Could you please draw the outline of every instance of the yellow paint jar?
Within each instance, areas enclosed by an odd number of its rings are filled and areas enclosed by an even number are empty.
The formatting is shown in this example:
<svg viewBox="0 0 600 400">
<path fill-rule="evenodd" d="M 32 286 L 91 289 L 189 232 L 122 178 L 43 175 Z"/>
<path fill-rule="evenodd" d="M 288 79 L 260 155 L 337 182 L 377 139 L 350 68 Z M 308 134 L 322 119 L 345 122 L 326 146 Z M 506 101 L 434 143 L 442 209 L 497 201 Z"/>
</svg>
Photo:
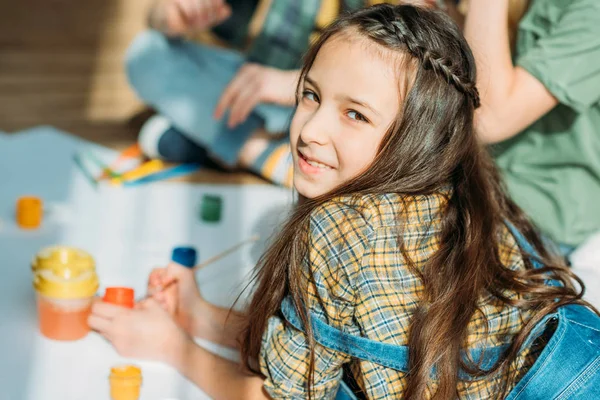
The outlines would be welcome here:
<svg viewBox="0 0 600 400">
<path fill-rule="evenodd" d="M 110 394 L 112 400 L 136 400 L 139 398 L 142 379 L 141 369 L 139 367 L 132 365 L 120 365 L 112 368 L 109 378 L 110 384 Z"/>
</svg>

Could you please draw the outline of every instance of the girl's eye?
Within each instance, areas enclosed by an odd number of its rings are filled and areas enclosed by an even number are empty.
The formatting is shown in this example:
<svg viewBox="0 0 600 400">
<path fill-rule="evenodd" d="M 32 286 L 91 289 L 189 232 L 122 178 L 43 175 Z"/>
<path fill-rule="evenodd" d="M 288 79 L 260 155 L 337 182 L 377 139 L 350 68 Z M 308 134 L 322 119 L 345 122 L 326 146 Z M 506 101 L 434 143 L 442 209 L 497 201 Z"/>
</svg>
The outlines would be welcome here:
<svg viewBox="0 0 600 400">
<path fill-rule="evenodd" d="M 313 91 L 309 90 L 304 90 L 302 93 L 302 97 L 310 101 L 318 102 L 319 101 L 318 97 Z"/>
<path fill-rule="evenodd" d="M 347 114 L 352 120 L 364 122 L 368 122 L 368 121 L 363 115 L 358 112 L 353 110 L 349 110 L 347 113 Z"/>
</svg>

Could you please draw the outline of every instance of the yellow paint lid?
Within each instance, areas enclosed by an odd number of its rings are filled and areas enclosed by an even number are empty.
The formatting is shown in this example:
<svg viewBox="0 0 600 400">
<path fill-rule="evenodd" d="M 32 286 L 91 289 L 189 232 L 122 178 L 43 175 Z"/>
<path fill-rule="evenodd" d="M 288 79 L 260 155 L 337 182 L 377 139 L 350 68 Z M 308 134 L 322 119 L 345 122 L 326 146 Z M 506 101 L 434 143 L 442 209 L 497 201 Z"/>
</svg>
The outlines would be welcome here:
<svg viewBox="0 0 600 400">
<path fill-rule="evenodd" d="M 111 373 L 109 377 L 111 400 L 136 400 L 139 398 L 142 381 L 141 369 L 139 367 L 132 365 L 119 365 L 111 368 Z"/>
<path fill-rule="evenodd" d="M 119 365 L 111 368 L 111 373 L 110 378 L 141 378 L 142 374 L 140 368 L 134 365 Z"/>
<path fill-rule="evenodd" d="M 33 285 L 36 291 L 48 297 L 63 299 L 73 299 L 91 297 L 96 293 L 99 283 L 93 258 L 85 251 L 71 247 L 61 246 L 56 246 L 43 249 L 37 254 L 32 263 L 33 279 Z"/>
</svg>

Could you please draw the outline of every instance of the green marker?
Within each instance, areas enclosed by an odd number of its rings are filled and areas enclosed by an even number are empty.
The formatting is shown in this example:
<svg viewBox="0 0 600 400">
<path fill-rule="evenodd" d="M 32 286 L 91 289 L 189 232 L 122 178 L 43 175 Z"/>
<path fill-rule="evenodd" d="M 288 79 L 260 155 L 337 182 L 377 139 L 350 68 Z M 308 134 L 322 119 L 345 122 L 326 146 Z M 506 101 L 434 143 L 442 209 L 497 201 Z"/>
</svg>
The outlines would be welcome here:
<svg viewBox="0 0 600 400">
<path fill-rule="evenodd" d="M 200 216 L 203 221 L 213 223 L 221 221 L 222 207 L 222 197 L 215 195 L 204 195 L 202 199 L 200 211 Z"/>
<path fill-rule="evenodd" d="M 121 177 L 121 174 L 115 172 L 111 169 L 105 164 L 92 152 L 87 152 L 86 154 L 102 171 L 102 175 L 106 175 L 110 177 L 111 178 L 116 178 Z"/>
<path fill-rule="evenodd" d="M 79 155 L 75 154 L 73 157 L 73 159 L 76 165 L 80 170 L 91 185 L 96 189 L 97 189 L 97 182 L 91 173 L 85 165 L 83 161 Z"/>
</svg>

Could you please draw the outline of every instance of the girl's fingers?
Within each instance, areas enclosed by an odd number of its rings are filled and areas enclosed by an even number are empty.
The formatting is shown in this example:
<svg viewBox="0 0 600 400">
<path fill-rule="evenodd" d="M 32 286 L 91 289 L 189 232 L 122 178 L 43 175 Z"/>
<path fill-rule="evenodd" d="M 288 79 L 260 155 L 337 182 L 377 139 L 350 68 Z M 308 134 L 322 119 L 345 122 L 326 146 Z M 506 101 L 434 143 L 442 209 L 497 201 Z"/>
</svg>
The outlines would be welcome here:
<svg viewBox="0 0 600 400">
<path fill-rule="evenodd" d="M 127 312 L 128 309 L 115 305 L 107 303 L 101 302 L 93 302 L 92 307 L 91 314 L 109 320 L 114 318 L 117 316 Z"/>
<path fill-rule="evenodd" d="M 169 312 L 169 306 L 166 300 L 164 299 L 155 299 L 158 303 L 162 309 L 168 312 Z"/>
<path fill-rule="evenodd" d="M 165 11 L 165 18 L 167 25 L 168 29 L 174 34 L 181 34 L 186 31 L 188 26 L 188 22 L 185 13 L 178 0 L 176 0 L 167 4 Z"/>
<path fill-rule="evenodd" d="M 99 332 L 96 333 L 98 333 L 107 341 L 111 343 L 112 343 L 112 338 L 108 333 L 104 332 L 97 331 Z"/>
<path fill-rule="evenodd" d="M 233 127 L 245 121 L 250 113 L 256 106 L 259 103 L 260 95 L 255 85 L 248 83 L 239 94 L 232 105 L 229 123 L 229 127 Z"/>
<path fill-rule="evenodd" d="M 152 297 L 152 298 L 158 302 L 166 305 L 167 301 L 167 297 L 164 292 L 160 292 L 156 294 Z"/>
<path fill-rule="evenodd" d="M 225 20 L 231 16 L 231 11 L 232 13 L 231 7 L 226 4 L 224 5 L 218 9 L 217 13 L 216 20 L 215 22 L 219 23 Z"/>
<path fill-rule="evenodd" d="M 207 0 L 190 0 L 191 6 L 193 10 L 193 14 L 194 18 L 198 18 L 206 7 Z"/>
<path fill-rule="evenodd" d="M 105 336 L 110 329 L 111 325 L 111 321 L 98 315 L 92 314 L 88 317 L 87 321 L 89 326 L 92 330 L 97 331 Z"/>
<path fill-rule="evenodd" d="M 144 306 L 144 304 L 147 300 L 148 299 L 144 299 L 140 301 L 136 303 L 135 302 L 134 309 L 142 309 Z"/>
<path fill-rule="evenodd" d="M 173 280 L 166 268 L 155 268 L 151 273 L 148 280 L 148 290 L 151 292 L 159 289 L 164 287 L 168 284 Z"/>
<path fill-rule="evenodd" d="M 187 23 L 188 22 L 193 21 L 195 17 L 196 13 L 196 9 L 197 5 L 196 4 L 198 0 L 175 0 L 175 2 L 178 6 L 179 10 L 183 16 Z"/>
<path fill-rule="evenodd" d="M 210 26 L 215 26 L 219 24 L 228 18 L 231 14 L 231 7 L 226 3 L 222 0 L 214 0 L 213 5 L 210 22 Z"/>
<path fill-rule="evenodd" d="M 215 118 L 220 119 L 235 100 L 239 94 L 239 93 L 247 83 L 248 79 L 252 74 L 247 67 L 243 66 L 237 73 L 233 80 L 228 84 L 220 98 L 216 108 L 215 109 Z"/>
<path fill-rule="evenodd" d="M 161 308 L 159 302 L 152 298 L 150 298 L 145 302 L 144 307 L 146 309 Z"/>
<path fill-rule="evenodd" d="M 148 278 L 148 286 L 151 287 L 158 285 L 159 275 L 158 271 L 154 270 L 153 269 Z"/>
<path fill-rule="evenodd" d="M 209 1 L 198 0 L 194 0 L 195 6 L 194 15 L 192 21 L 194 25 L 206 24 L 208 22 L 208 18 L 210 11 L 211 6 Z"/>
</svg>

